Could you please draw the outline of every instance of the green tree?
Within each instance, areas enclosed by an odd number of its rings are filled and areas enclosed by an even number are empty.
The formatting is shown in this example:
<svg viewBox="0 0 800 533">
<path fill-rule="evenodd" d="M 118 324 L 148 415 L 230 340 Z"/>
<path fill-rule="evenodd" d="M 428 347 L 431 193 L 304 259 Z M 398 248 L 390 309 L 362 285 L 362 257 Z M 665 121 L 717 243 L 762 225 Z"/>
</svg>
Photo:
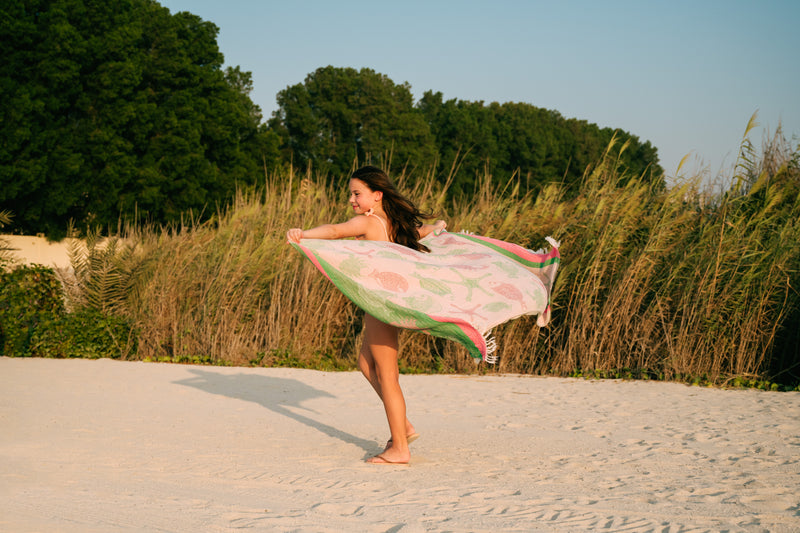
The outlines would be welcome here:
<svg viewBox="0 0 800 533">
<path fill-rule="evenodd" d="M 574 119 L 566 119 L 557 111 L 542 109 L 526 103 L 490 103 L 461 101 L 456 99 L 444 101 L 441 93 L 427 91 L 416 106 L 431 128 L 440 157 L 439 176 L 445 176 L 455 164 L 459 170 L 453 181 L 453 192 L 470 192 L 477 176 L 487 172 L 502 180 L 516 175 L 521 191 L 538 190 L 547 182 L 564 181 L 571 191 L 577 190 L 586 169 L 598 161 L 615 135 L 619 146 L 629 140 L 628 146 L 620 158 L 629 176 L 639 175 L 651 169 L 654 180 L 662 180 L 663 171 L 659 168 L 656 149 L 648 143 L 641 144 L 636 136 Z"/>
<path fill-rule="evenodd" d="M 426 91 L 416 107 L 428 123 L 435 140 L 440 160 L 438 171 L 440 179 L 445 179 L 453 167 L 457 168 L 451 187 L 453 191 L 464 192 L 471 190 L 477 177 L 497 163 L 496 159 L 499 149 L 495 135 L 495 117 L 491 110 L 481 102 L 471 102 L 453 99 L 444 102 L 441 92 Z"/>
<path fill-rule="evenodd" d="M 0 209 L 13 209 L 16 215 L 14 231 L 45 232 L 54 237 L 64 233 L 69 223 L 108 225 L 135 216 L 155 222 L 176 221 L 184 211 L 211 212 L 231 195 L 237 183 L 254 182 L 266 153 L 275 158 L 276 137 L 260 127 L 260 110 L 249 101 L 250 75 L 237 69 L 222 70 L 223 59 L 216 42 L 217 26 L 189 13 L 172 14 L 153 0 L 117 0 L 111 3 L 88 0 L 10 0 L 1 8 L 0 47 L 5 61 L 0 65 L 0 97 L 3 101 L 0 144 Z"/>
<path fill-rule="evenodd" d="M 306 77 L 304 83 L 291 86 L 277 94 L 278 108 L 269 123 L 271 129 L 281 136 L 286 156 L 301 165 L 310 164 L 319 171 L 335 176 L 348 173 L 355 163 L 373 162 L 394 170 L 406 167 L 427 168 L 434 162 L 435 144 L 429 128 L 420 114 L 414 109 L 412 96 L 408 84 L 397 85 L 386 76 L 367 68 L 359 70 L 329 66 L 318 69 Z"/>
</svg>

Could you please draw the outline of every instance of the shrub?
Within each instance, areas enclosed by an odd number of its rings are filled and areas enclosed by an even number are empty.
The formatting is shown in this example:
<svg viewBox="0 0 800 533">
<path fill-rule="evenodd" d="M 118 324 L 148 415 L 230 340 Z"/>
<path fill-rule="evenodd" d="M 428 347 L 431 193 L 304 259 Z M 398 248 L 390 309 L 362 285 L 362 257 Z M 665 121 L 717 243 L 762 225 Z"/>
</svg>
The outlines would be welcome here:
<svg viewBox="0 0 800 533">
<path fill-rule="evenodd" d="M 62 284 L 53 270 L 39 265 L 19 267 L 9 272 L 0 272 L 0 355 L 19 357 L 47 357 L 66 358 L 70 357 L 99 358 L 103 357 L 120 358 L 135 350 L 136 342 L 129 324 L 125 319 L 84 306 L 68 314 L 65 309 Z"/>
<path fill-rule="evenodd" d="M 40 325 L 55 321 L 63 317 L 65 313 L 61 285 L 53 270 L 39 265 L 19 267 L 9 272 L 0 272 L 0 355 L 13 356 L 29 356 L 31 340 Z"/>
<path fill-rule="evenodd" d="M 120 358 L 135 350 L 135 339 L 128 323 L 123 319 L 88 308 L 67 314 L 44 323 L 31 334 L 29 351 L 30 355 L 38 357 L 63 358 Z"/>
</svg>

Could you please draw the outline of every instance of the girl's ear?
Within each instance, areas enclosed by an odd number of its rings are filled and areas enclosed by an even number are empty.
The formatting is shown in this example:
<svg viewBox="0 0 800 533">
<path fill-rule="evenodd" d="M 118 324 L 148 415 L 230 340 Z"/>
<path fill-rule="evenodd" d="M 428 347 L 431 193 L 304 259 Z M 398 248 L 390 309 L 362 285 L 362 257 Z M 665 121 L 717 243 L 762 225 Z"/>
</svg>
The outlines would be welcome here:
<svg viewBox="0 0 800 533">
<path fill-rule="evenodd" d="M 376 202 L 381 201 L 382 199 L 383 194 L 382 191 L 376 191 L 375 193 L 375 197 L 374 197 Z"/>
</svg>

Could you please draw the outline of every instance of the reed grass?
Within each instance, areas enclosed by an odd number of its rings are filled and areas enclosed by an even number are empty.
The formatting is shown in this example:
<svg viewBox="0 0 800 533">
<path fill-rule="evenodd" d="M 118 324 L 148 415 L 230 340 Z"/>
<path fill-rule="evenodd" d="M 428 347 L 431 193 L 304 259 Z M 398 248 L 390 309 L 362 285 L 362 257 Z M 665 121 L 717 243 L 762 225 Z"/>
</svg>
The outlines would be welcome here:
<svg viewBox="0 0 800 533">
<path fill-rule="evenodd" d="M 472 197 L 447 200 L 447 186 L 424 174 L 395 176 L 398 185 L 424 209 L 446 219 L 450 231 L 466 230 L 539 249 L 548 234 L 561 241 L 562 264 L 553 294 L 553 318 L 548 328 L 538 328 L 533 317 L 523 317 L 496 328 L 500 361 L 494 368 L 476 364 L 458 344 L 411 332 L 401 333 L 401 368 L 407 372 L 498 372 L 569 375 L 578 371 L 595 375 L 653 377 L 678 380 L 701 377 L 717 384 L 733 378 L 799 380 L 800 372 L 797 342 L 800 269 L 800 151 L 777 134 L 758 153 L 745 141 L 733 185 L 721 194 L 710 194 L 697 176 L 666 190 L 640 176 L 625 175 L 618 158 L 626 148 L 612 141 L 602 159 L 586 172 L 578 194 L 568 197 L 562 184 L 547 184 L 536 196 L 519 193 L 517 174 L 502 182 L 487 174 L 479 179 Z M 138 337 L 138 349 L 128 357 L 159 360 L 202 360 L 221 364 L 286 365 L 333 369 L 354 369 L 364 315 L 284 241 L 286 229 L 347 219 L 346 183 L 333 184 L 324 176 L 289 171 L 267 176 L 258 191 L 241 191 L 232 204 L 207 223 L 166 229 L 123 228 L 102 254 L 90 241 L 86 250 L 74 254 L 73 304 L 102 309 L 130 320 Z"/>
</svg>

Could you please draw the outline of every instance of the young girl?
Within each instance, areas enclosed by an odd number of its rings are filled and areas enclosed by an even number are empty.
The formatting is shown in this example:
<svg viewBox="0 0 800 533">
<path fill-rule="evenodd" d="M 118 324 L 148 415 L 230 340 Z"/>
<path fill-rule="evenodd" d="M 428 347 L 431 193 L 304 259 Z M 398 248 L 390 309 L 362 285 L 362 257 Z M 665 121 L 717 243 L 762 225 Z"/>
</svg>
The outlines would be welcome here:
<svg viewBox="0 0 800 533">
<path fill-rule="evenodd" d="M 420 212 L 414 204 L 400 194 L 383 171 L 373 166 L 365 166 L 355 171 L 350 181 L 350 203 L 356 216 L 344 223 L 323 225 L 307 230 L 292 228 L 287 233 L 288 242 L 299 243 L 301 239 L 340 239 L 352 237 L 359 239 L 394 242 L 418 251 L 430 251 L 418 241 L 432 232 L 442 230 L 447 226 L 442 219 L 431 225 L 422 223 L 421 218 L 431 218 Z M 359 368 L 382 400 L 388 421 L 391 437 L 382 453 L 370 458 L 367 462 L 375 464 L 407 464 L 411 458 L 408 443 L 419 437 L 406 415 L 406 405 L 399 381 L 398 354 L 398 329 L 365 313 L 363 342 L 358 361 Z"/>
</svg>

